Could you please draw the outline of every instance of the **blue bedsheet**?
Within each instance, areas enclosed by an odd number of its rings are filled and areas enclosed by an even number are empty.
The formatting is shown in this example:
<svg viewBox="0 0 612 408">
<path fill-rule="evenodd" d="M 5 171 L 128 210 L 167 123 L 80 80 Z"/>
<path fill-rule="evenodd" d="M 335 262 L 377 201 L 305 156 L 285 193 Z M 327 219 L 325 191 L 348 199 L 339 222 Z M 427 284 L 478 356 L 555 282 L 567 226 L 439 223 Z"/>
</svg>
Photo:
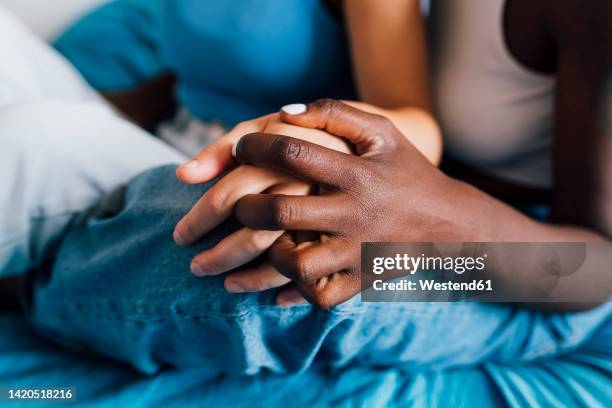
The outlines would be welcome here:
<svg viewBox="0 0 612 408">
<path fill-rule="evenodd" d="M 582 350 L 559 359 L 521 366 L 486 365 L 482 367 L 407 375 L 398 370 L 351 368 L 331 373 L 315 367 L 306 373 L 284 376 L 265 374 L 249 377 L 210 376 L 205 369 L 165 370 L 153 377 L 142 376 L 125 365 L 89 356 L 66 352 L 35 336 L 24 320 L 16 316 L 5 314 L 0 317 L 0 386 L 29 387 L 39 386 L 74 387 L 79 405 L 88 407 L 213 406 L 223 407 L 280 406 L 319 406 L 352 407 L 356 406 L 477 407 L 506 405 L 515 406 L 572 406 L 609 407 L 612 403 L 612 360 L 609 352 L 612 330 L 608 327 L 591 341 L 587 351 Z M 11 403 L 4 405 L 12 407 L 34 405 Z"/>
</svg>

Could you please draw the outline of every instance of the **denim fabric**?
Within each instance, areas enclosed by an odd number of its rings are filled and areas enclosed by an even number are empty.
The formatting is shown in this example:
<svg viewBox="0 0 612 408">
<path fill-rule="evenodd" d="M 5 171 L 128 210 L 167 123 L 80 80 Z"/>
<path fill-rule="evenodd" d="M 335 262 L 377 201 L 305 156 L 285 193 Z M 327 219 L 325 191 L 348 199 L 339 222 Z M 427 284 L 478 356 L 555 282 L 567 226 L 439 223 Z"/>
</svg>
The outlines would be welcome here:
<svg viewBox="0 0 612 408">
<path fill-rule="evenodd" d="M 239 226 L 235 220 L 228 221 L 192 249 L 175 246 L 171 236 L 174 225 L 209 186 L 185 186 L 176 181 L 174 165 L 150 170 L 137 177 L 123 190 L 108 198 L 98 210 L 79 221 L 64 240 L 53 267 L 46 272 L 40 271 L 33 277 L 30 318 L 40 332 L 55 340 L 74 347 L 92 349 L 116 359 L 129 362 L 144 373 L 155 373 L 163 366 L 200 366 L 212 373 L 253 375 L 263 371 L 278 373 L 304 372 L 313 365 L 335 368 L 347 366 L 390 367 L 412 372 L 491 363 L 516 364 L 546 360 L 582 347 L 600 329 L 610 326 L 610 303 L 587 313 L 548 315 L 535 313 L 510 305 L 466 303 L 362 303 L 358 297 L 331 310 L 321 311 L 307 305 L 284 309 L 275 306 L 275 290 L 252 294 L 228 294 L 223 287 L 223 276 L 198 278 L 189 273 L 190 258 L 196 253 L 210 247 Z"/>
</svg>

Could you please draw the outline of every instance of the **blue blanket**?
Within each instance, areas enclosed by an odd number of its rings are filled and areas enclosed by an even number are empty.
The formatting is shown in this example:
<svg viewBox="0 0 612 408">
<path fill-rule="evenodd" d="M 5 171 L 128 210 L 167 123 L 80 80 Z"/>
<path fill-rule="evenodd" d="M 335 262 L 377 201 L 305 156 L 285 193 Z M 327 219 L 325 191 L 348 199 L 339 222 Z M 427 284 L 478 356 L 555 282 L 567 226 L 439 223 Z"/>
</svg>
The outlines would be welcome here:
<svg viewBox="0 0 612 408">
<path fill-rule="evenodd" d="M 349 368 L 333 373 L 315 367 L 304 373 L 285 376 L 262 374 L 252 377 L 210 376 L 205 369 L 164 370 L 154 377 L 142 376 L 125 365 L 82 354 L 66 352 L 37 337 L 22 318 L 12 315 L 0 315 L 0 386 L 23 387 L 47 386 L 75 387 L 78 404 L 85 407 L 216 406 L 248 407 L 262 405 L 269 407 L 281 406 L 306 407 L 328 406 L 347 407 L 361 406 L 470 407 L 509 405 L 514 406 L 579 406 L 602 407 L 611 406 L 612 359 L 609 352 L 610 329 L 593 338 L 588 348 L 555 360 L 519 366 L 486 365 L 478 368 L 459 369 L 442 372 L 426 372 L 409 375 L 393 369 L 382 370 L 359 368 Z M 5 406 L 16 407 L 22 405 L 12 402 Z M 34 406 L 30 403 L 22 406 Z"/>
</svg>

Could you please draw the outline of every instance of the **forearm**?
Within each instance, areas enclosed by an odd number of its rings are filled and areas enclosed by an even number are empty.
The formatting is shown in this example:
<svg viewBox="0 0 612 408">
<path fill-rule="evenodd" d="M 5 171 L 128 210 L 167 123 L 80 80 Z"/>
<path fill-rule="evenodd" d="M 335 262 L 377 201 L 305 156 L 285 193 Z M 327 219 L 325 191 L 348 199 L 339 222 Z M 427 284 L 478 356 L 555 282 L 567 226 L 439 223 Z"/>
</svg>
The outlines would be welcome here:
<svg viewBox="0 0 612 408">
<path fill-rule="evenodd" d="M 556 311 L 578 310 L 591 307 L 607 300 L 612 292 L 612 284 L 604 266 L 612 264 L 612 254 L 606 247 L 595 245 L 608 242 L 606 237 L 595 231 L 578 226 L 558 224 L 546 224 L 530 218 L 502 202 L 465 183 L 450 179 L 448 194 L 455 198 L 447 202 L 453 207 L 447 210 L 453 220 L 455 235 L 462 242 L 508 243 L 587 243 L 588 255 L 583 263 L 574 273 L 564 274 L 560 272 L 558 258 L 569 255 L 562 253 L 538 253 L 530 267 L 526 269 L 524 263 L 498 263 L 487 271 L 492 279 L 503 282 L 506 290 L 505 296 L 518 299 L 537 298 L 541 292 L 550 295 L 546 303 L 534 305 L 542 309 Z M 532 249 L 537 250 L 539 246 L 534 245 Z M 603 250 L 593 250 L 593 248 L 603 248 Z"/>
<path fill-rule="evenodd" d="M 344 1 L 344 11 L 347 29 L 350 39 L 356 85 L 361 102 L 350 102 L 350 104 L 362 110 L 387 117 L 414 146 L 433 164 L 437 166 L 441 160 L 442 144 L 440 131 L 431 113 L 432 102 L 427 62 L 426 35 L 419 0 L 398 0 L 390 2 L 365 0 Z"/>
<path fill-rule="evenodd" d="M 460 223 L 461 235 L 465 237 L 467 241 L 490 242 L 603 242 L 608 241 L 606 237 L 594 231 L 577 226 L 558 224 L 548 224 L 534 220 L 503 202 L 494 198 L 489 195 L 466 183 L 453 179 L 452 182 L 454 191 L 463 203 L 461 206 L 457 201 L 452 201 L 456 212 L 461 212 L 456 216 L 465 221 Z M 498 220 L 503 220 L 502 224 Z"/>
<path fill-rule="evenodd" d="M 440 129 L 436 121 L 428 111 L 422 108 L 407 106 L 394 109 L 383 109 L 368 103 L 355 101 L 345 101 L 346 103 L 364 111 L 380 115 L 387 117 L 406 138 L 433 164 L 437 166 L 440 164 L 442 152 L 442 138 Z"/>
<path fill-rule="evenodd" d="M 171 73 L 165 73 L 140 85 L 136 89 L 111 92 L 107 91 L 102 94 L 108 101 L 131 121 L 142 127 L 149 129 L 153 129 L 159 122 L 173 115 L 177 108 L 177 102 L 174 93 L 176 78 Z"/>
</svg>

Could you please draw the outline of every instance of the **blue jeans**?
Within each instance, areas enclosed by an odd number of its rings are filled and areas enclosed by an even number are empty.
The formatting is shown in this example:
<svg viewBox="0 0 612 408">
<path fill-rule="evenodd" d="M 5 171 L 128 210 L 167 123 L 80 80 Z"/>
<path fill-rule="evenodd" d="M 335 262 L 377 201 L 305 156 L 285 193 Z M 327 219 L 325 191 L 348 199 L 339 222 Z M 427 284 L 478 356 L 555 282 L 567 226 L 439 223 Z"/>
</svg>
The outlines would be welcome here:
<svg viewBox="0 0 612 408">
<path fill-rule="evenodd" d="M 210 186 L 187 186 L 176 181 L 174 165 L 148 171 L 132 180 L 127 187 L 110 196 L 93 212 L 84 215 L 65 237 L 52 267 L 32 275 L 29 317 L 35 327 L 50 338 L 73 347 L 91 349 L 131 364 L 144 373 L 155 373 L 165 365 L 206 367 L 210 372 L 252 375 L 267 370 L 277 373 L 303 372 L 315 363 L 331 368 L 347 366 L 391 367 L 409 371 L 436 370 L 489 363 L 517 364 L 548 359 L 578 349 L 612 322 L 610 303 L 588 312 L 572 314 L 541 314 L 509 305 L 466 303 L 361 303 L 359 297 L 325 312 L 306 305 L 285 309 L 275 306 L 275 290 L 249 294 L 230 294 L 223 289 L 223 277 L 194 278 L 189 271 L 190 259 L 197 253 L 212 246 L 240 225 L 234 220 L 229 220 L 192 248 L 177 247 L 172 240 L 173 226 Z"/>
</svg>

